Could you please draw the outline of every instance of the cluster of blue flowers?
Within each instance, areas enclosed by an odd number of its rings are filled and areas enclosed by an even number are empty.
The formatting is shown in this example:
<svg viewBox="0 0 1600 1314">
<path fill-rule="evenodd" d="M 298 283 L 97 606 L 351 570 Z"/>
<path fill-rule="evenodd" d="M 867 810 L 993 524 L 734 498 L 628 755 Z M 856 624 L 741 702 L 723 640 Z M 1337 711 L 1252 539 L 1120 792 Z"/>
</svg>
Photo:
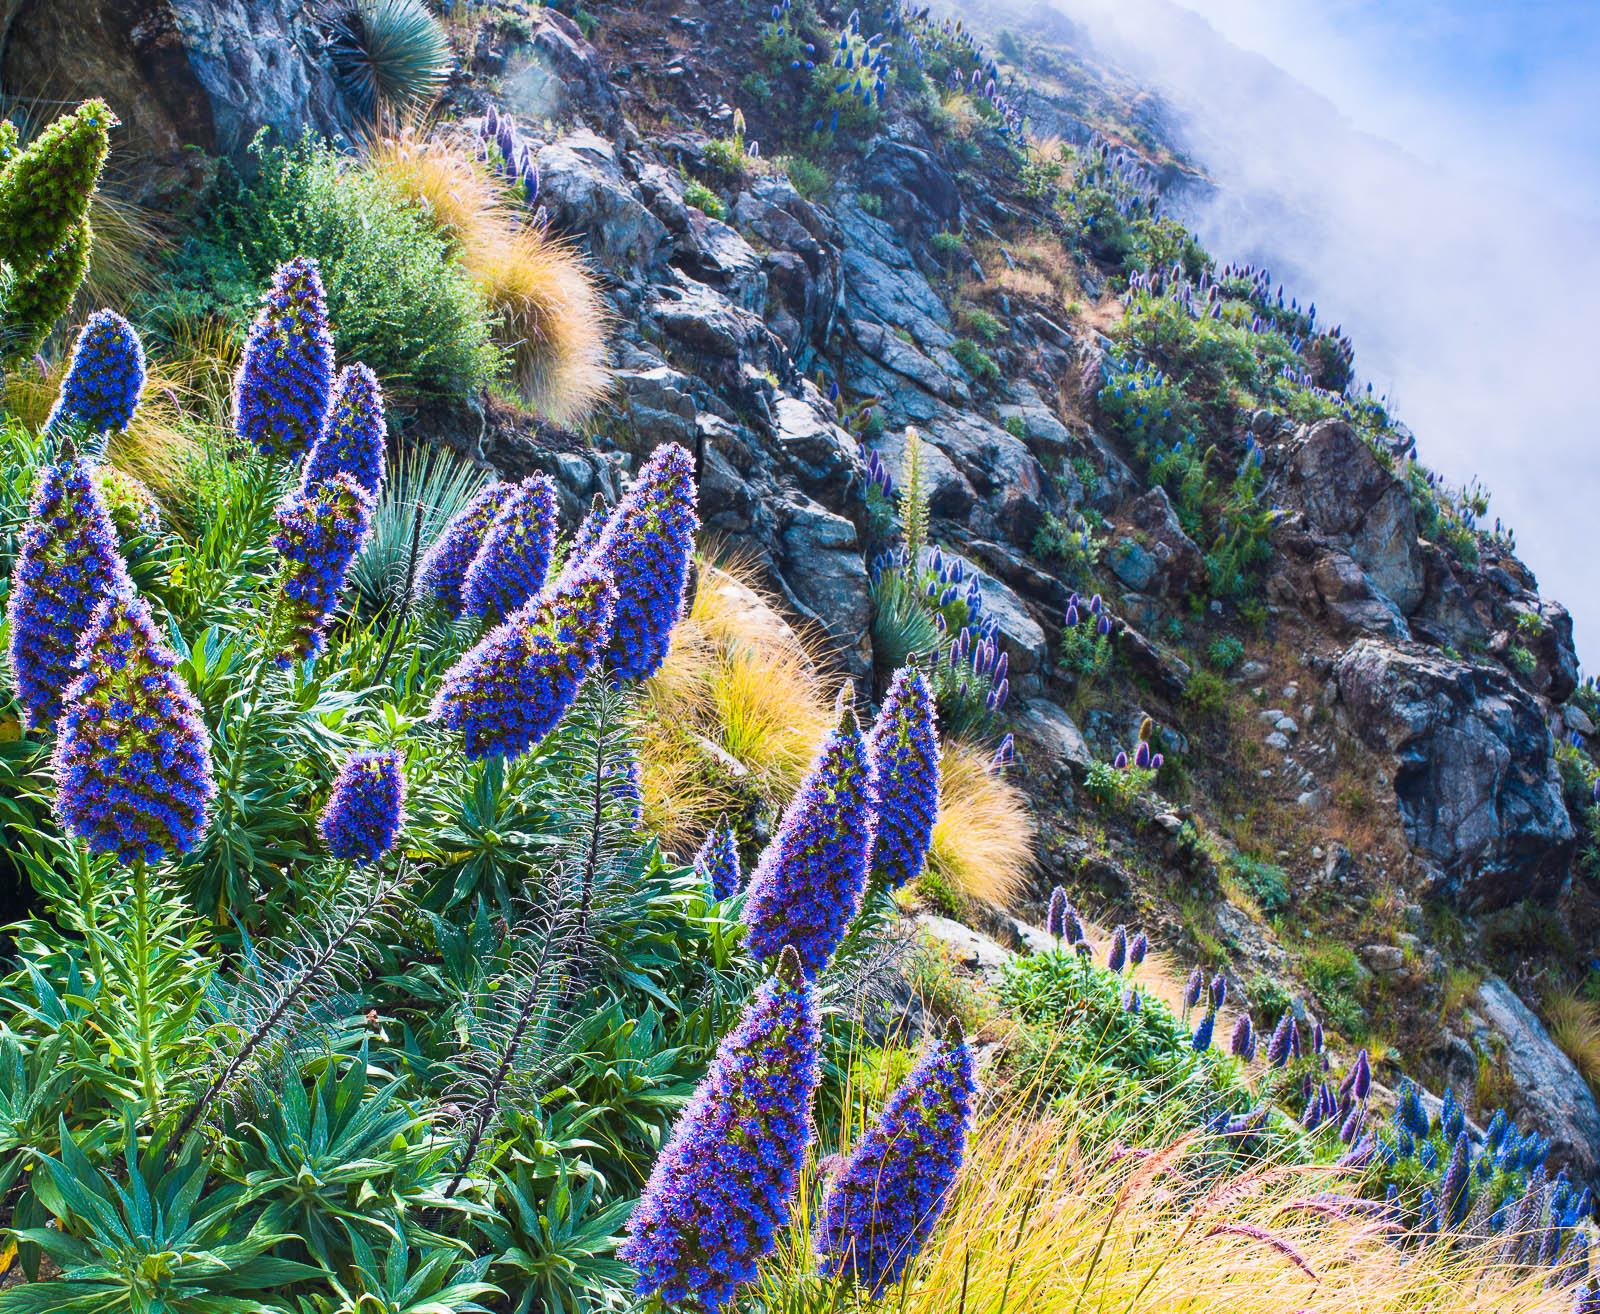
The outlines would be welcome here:
<svg viewBox="0 0 1600 1314">
<path fill-rule="evenodd" d="M 62 712 L 62 693 L 72 676 L 77 647 L 103 601 L 131 588 L 106 505 L 98 489 L 90 461 L 69 457 L 41 471 L 18 557 L 8 604 L 10 666 L 27 723 L 34 728 L 51 728 Z"/>
<path fill-rule="evenodd" d="M 333 385 L 334 355 L 323 286 L 316 260 L 299 255 L 278 268 L 264 297 L 262 307 L 247 337 L 235 387 L 235 426 L 240 436 L 269 458 L 300 458 L 320 436 Z"/>
<path fill-rule="evenodd" d="M 341 472 L 350 476 L 366 492 L 376 499 L 385 475 L 387 433 L 381 388 L 370 368 L 358 363 L 340 372 L 321 431 L 307 458 L 302 475 L 302 489 L 307 490 Z"/>
<path fill-rule="evenodd" d="M 934 698 L 922 674 L 908 667 L 894 674 L 868 740 L 868 749 L 874 768 L 879 798 L 877 826 L 871 865 L 872 879 L 888 888 L 900 888 L 919 874 L 924 863 L 938 812 L 941 761 Z"/>
<path fill-rule="evenodd" d="M 91 851 L 154 862 L 190 851 L 203 835 L 215 789 L 210 766 L 209 739 L 197 700 L 174 672 L 179 658 L 162 641 L 147 606 L 128 585 L 101 604 L 75 658 L 78 675 L 67 690 L 54 762 L 57 814 L 65 831 L 85 841 Z"/>
<path fill-rule="evenodd" d="M 557 536 L 557 492 L 553 479 L 542 473 L 531 476 L 512 488 L 498 503 L 499 507 L 464 575 L 461 593 L 464 614 L 496 622 L 516 611 L 544 587 Z"/>
<path fill-rule="evenodd" d="M 116 312 L 104 309 L 92 313 L 75 341 L 63 383 L 41 432 L 49 434 L 79 430 L 92 434 L 117 432 L 126 429 L 135 414 L 146 379 L 146 363 L 142 342 L 131 324 Z"/>
<path fill-rule="evenodd" d="M 823 1233 L 819 1246 L 828 1275 L 847 1274 L 876 1299 L 901 1276 L 906 1264 L 920 1251 L 944 1209 L 964 1159 L 974 1097 L 973 1060 L 958 1023 L 952 1022 L 946 1039 L 935 1043 L 885 1104 L 884 1108 L 828 1187 L 823 1206 Z"/>
<path fill-rule="evenodd" d="M 531 148 L 522 142 L 513 119 L 490 104 L 478 128 L 480 158 L 494 168 L 508 185 L 515 189 L 524 205 L 531 209 L 537 206 L 533 219 L 534 225 L 541 229 L 548 226 L 548 215 L 544 206 L 538 204 L 540 192 L 540 175 L 536 158 Z"/>
<path fill-rule="evenodd" d="M 744 918 L 749 930 L 747 945 L 756 958 L 771 958 L 790 945 L 797 951 L 808 978 L 814 978 L 828 963 L 858 909 L 866 884 L 880 800 L 870 752 L 858 725 L 851 691 L 845 686 L 837 725 L 822 745 L 802 785 L 784 813 L 777 832 L 750 877 Z"/>
<path fill-rule="evenodd" d="M 480 549 L 485 535 L 511 491 L 510 485 L 494 483 L 479 490 L 449 522 L 424 554 L 418 573 L 418 589 L 431 598 L 452 618 L 458 618 L 464 610 L 463 588 L 467 572 Z"/>
<path fill-rule="evenodd" d="M 755 1276 L 757 1262 L 787 1223 L 800 1168 L 811 1139 L 811 1105 L 819 1079 L 818 1048 L 820 1034 L 815 993 L 793 948 L 781 953 L 775 974 L 762 985 L 718 1050 L 707 1075 L 658 1158 L 629 1224 L 630 1235 L 618 1255 L 637 1270 L 640 1296 L 659 1295 L 664 1302 L 693 1301 L 715 1309 L 731 1301 L 737 1285 Z"/>
<path fill-rule="evenodd" d="M 340 768 L 327 804 L 319 820 L 319 831 L 332 857 L 360 865 L 374 863 L 392 849 L 403 821 L 405 782 L 400 754 L 393 750 L 364 750 L 351 753 Z"/>
<path fill-rule="evenodd" d="M 432 719 L 462 733 L 467 756 L 477 758 L 498 755 L 510 758 L 524 753 L 553 729 L 570 706 L 585 678 L 598 662 L 610 637 L 618 596 L 610 577 L 592 566 L 573 568 L 484 636 L 445 675 L 433 702 Z"/>
<path fill-rule="evenodd" d="M 676 442 L 659 446 L 640 470 L 636 481 L 608 517 L 587 554 L 570 558 L 576 567 L 588 562 L 617 582 L 619 594 L 609 651 L 612 672 L 617 679 L 644 678 L 654 673 L 665 659 L 671 634 L 683 610 L 694 536 L 698 526 L 693 458 Z"/>
<path fill-rule="evenodd" d="M 291 493 L 275 512 L 278 529 L 271 542 L 283 560 L 281 575 L 283 606 L 280 632 L 271 636 L 283 661 L 313 656 L 323 649 L 325 630 L 336 609 L 351 566 L 370 534 L 375 499 L 350 474 L 340 471 L 325 480 Z"/>
<path fill-rule="evenodd" d="M 737 840 L 732 828 L 724 821 L 720 821 L 707 836 L 695 858 L 694 869 L 713 902 L 732 898 L 739 892 L 743 883 Z"/>
</svg>

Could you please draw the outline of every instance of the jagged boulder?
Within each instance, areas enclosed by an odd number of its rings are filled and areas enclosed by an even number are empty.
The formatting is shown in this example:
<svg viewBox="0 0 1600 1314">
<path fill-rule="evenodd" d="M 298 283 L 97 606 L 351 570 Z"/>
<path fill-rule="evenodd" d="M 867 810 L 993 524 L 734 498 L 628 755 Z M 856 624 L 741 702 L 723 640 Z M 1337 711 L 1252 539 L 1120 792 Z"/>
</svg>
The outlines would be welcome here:
<svg viewBox="0 0 1600 1314">
<path fill-rule="evenodd" d="M 1167 588 L 1187 590 L 1203 586 L 1208 578 L 1202 552 L 1183 529 L 1164 487 L 1156 486 L 1135 500 L 1128 509 L 1128 517 L 1133 526 L 1145 535 L 1150 552 Z"/>
<path fill-rule="evenodd" d="M 1477 1002 L 1483 1025 L 1475 1028 L 1473 1039 L 1481 1049 L 1502 1059 L 1516 1089 L 1511 1111 L 1551 1138 L 1553 1160 L 1568 1167 L 1575 1178 L 1600 1188 L 1600 1108 L 1591 1089 L 1565 1053 L 1554 1042 L 1534 1014 L 1500 977 L 1491 976 L 1479 986 Z"/>
<path fill-rule="evenodd" d="M 784 503 L 779 512 L 788 519 L 780 535 L 782 580 L 801 613 L 818 626 L 850 674 L 861 677 L 871 670 L 870 617 L 870 585 L 855 525 L 806 498 Z"/>
<path fill-rule="evenodd" d="M 307 128 L 329 135 L 352 132 L 353 120 L 328 59 L 314 8 L 295 0 L 35 0 L 7 0 L 0 14 L 0 77 L 8 89 L 40 90 L 65 101 L 102 95 L 122 121 L 126 148 L 136 154 L 163 155 L 194 145 L 225 155 L 239 155 L 260 127 L 269 126 L 292 138 Z"/>
<path fill-rule="evenodd" d="M 621 103 L 607 76 L 604 63 L 573 20 L 552 7 L 536 8 L 528 41 L 517 43 L 500 75 L 502 105 L 516 115 L 541 120 L 565 120 L 576 114 L 590 118 L 614 136 L 622 125 Z"/>
<path fill-rule="evenodd" d="M 926 151 L 905 143 L 880 137 L 875 140 L 861 168 L 864 189 L 880 196 L 895 227 L 904 232 L 919 232 L 927 236 L 939 231 L 959 229 L 962 207 L 960 193 L 949 173 Z"/>
<path fill-rule="evenodd" d="M 1453 661 L 1369 639 L 1350 647 L 1334 668 L 1339 697 L 1352 728 L 1371 749 L 1393 755 L 1395 796 L 1409 844 L 1443 872 L 1443 889 L 1466 907 L 1496 908 L 1521 899 L 1549 900 L 1557 894 L 1566 875 L 1576 837 L 1564 803 L 1549 732 L 1537 702 L 1500 668 Z"/>
<path fill-rule="evenodd" d="M 1292 451 L 1289 461 L 1290 476 L 1309 528 L 1342 549 L 1362 567 L 1374 585 L 1406 615 L 1414 611 L 1423 599 L 1425 582 L 1414 511 L 1404 485 L 1382 465 L 1370 447 L 1343 420 L 1329 419 L 1312 426 Z"/>
<path fill-rule="evenodd" d="M 614 143 L 588 130 L 579 130 L 547 144 L 538 154 L 542 199 L 557 230 L 580 236 L 600 264 L 626 281 L 639 281 L 662 265 L 671 246 L 668 227 L 645 205 L 638 188 L 625 176 Z"/>
</svg>

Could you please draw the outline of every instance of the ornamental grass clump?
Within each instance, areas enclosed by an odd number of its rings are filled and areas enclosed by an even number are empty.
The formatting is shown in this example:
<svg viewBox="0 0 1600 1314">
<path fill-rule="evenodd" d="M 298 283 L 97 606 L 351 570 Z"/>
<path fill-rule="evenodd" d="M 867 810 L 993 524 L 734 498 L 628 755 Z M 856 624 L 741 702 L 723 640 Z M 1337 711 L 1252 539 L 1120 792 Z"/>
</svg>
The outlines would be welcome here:
<svg viewBox="0 0 1600 1314">
<path fill-rule="evenodd" d="M 235 385 L 234 415 L 237 434 L 270 459 L 297 459 L 306 453 L 321 434 L 333 386 L 334 353 L 322 280 L 316 259 L 298 255 L 278 267 L 263 298 L 261 308 L 247 336 Z"/>
<path fill-rule="evenodd" d="M 378 496 L 385 474 L 385 445 L 387 436 L 382 392 L 376 376 L 366 366 L 358 363 L 340 371 L 324 424 L 306 462 L 302 477 L 302 488 L 308 489 L 342 471 L 374 498 Z"/>
<path fill-rule="evenodd" d="M 973 1059 L 958 1022 L 952 1021 L 946 1038 L 936 1042 L 889 1099 L 880 1115 L 829 1185 L 823 1202 L 824 1232 L 820 1242 L 824 1269 L 830 1276 L 847 1275 L 876 1299 L 899 1279 L 907 1263 L 920 1252 L 944 1210 L 963 1163 L 974 1102 Z"/>
<path fill-rule="evenodd" d="M 481 488 L 460 511 L 449 520 L 422 558 L 418 575 L 418 586 L 423 593 L 432 598 L 453 620 L 461 615 L 464 608 L 463 588 L 467 572 L 479 552 L 488 529 L 512 491 L 512 486 L 497 482 Z"/>
<path fill-rule="evenodd" d="M 101 309 L 89 317 L 76 339 L 59 394 L 45 422 L 44 433 L 61 433 L 78 430 L 94 434 L 119 432 L 127 428 L 137 408 L 146 375 L 145 355 L 139 336 L 128 321 L 113 311 Z"/>
<path fill-rule="evenodd" d="M 115 853 L 120 860 L 153 862 L 190 852 L 206 830 L 208 808 L 216 792 L 210 764 L 210 742 L 198 702 L 175 672 L 178 656 L 162 642 L 146 604 L 128 587 L 102 603 L 77 655 L 78 675 L 67 690 L 54 764 L 57 813 L 65 831 L 85 841 L 91 851 Z"/>
<path fill-rule="evenodd" d="M 68 456 L 42 471 L 14 571 L 8 603 L 10 668 L 28 725 L 39 730 L 51 727 L 62 712 L 62 692 L 72 678 L 77 647 L 103 601 L 131 587 L 105 503 L 94 478 L 94 467 L 85 459 Z"/>
<path fill-rule="evenodd" d="M 432 705 L 432 719 L 462 734 L 467 757 L 518 757 L 550 732 L 570 706 L 584 680 L 600 658 L 610 635 L 618 595 L 608 575 L 588 566 L 566 574 L 490 632 L 445 674 Z"/>
<path fill-rule="evenodd" d="M 871 879 L 881 887 L 898 889 L 917 876 L 923 868 L 938 812 L 941 756 L 933 696 L 923 676 L 912 668 L 903 668 L 894 675 L 868 739 L 868 749 L 875 770 L 879 797 L 878 820 L 872 857 Z"/>
<path fill-rule="evenodd" d="M 275 512 L 278 529 L 271 542 L 282 558 L 280 612 L 269 639 L 283 661 L 314 656 L 322 650 L 326 628 L 336 609 L 351 566 L 369 536 L 374 509 L 373 498 L 349 474 L 340 471 L 327 480 L 290 494 Z"/>
<path fill-rule="evenodd" d="M 720 820 L 705 840 L 695 858 L 694 869 L 704 885 L 710 898 L 716 901 L 726 900 L 737 894 L 743 882 L 736 837 L 732 828 Z"/>
<path fill-rule="evenodd" d="M 591 552 L 583 559 L 573 555 L 573 569 L 588 561 L 615 581 L 619 594 L 608 654 L 612 673 L 619 679 L 646 678 L 659 669 L 666 657 L 671 633 L 683 610 L 689 562 L 698 525 L 693 458 L 676 442 L 660 445 L 641 469 L 633 485 L 608 518 Z"/>
<path fill-rule="evenodd" d="M 818 1048 L 820 1033 L 815 995 L 794 949 L 783 950 L 775 974 L 761 986 L 717 1051 L 707 1074 L 658 1159 L 629 1224 L 630 1236 L 617 1254 L 637 1270 L 639 1295 L 718 1308 L 730 1302 L 738 1285 L 756 1276 L 758 1260 L 772 1248 L 777 1232 L 787 1224 L 801 1166 L 811 1139 L 811 1103 L 819 1081 Z"/>
<path fill-rule="evenodd" d="M 353 752 L 342 764 L 317 828 L 332 857 L 364 866 L 375 862 L 391 850 L 404 819 L 405 782 L 400 754 L 393 750 Z"/>
<path fill-rule="evenodd" d="M 845 686 L 836 727 L 822 745 L 804 782 L 784 813 L 777 833 L 761 856 L 749 882 L 745 914 L 750 952 L 757 958 L 772 958 L 789 945 L 795 949 L 808 978 L 814 978 L 828 963 L 860 905 L 867 878 L 877 820 L 878 792 L 867 744 L 857 722 L 852 693 Z"/>
<path fill-rule="evenodd" d="M 544 586 L 556 540 L 558 493 L 550 475 L 539 473 L 514 486 L 501 504 L 464 576 L 462 591 L 463 613 L 493 622 L 503 619 L 539 593 Z"/>
</svg>

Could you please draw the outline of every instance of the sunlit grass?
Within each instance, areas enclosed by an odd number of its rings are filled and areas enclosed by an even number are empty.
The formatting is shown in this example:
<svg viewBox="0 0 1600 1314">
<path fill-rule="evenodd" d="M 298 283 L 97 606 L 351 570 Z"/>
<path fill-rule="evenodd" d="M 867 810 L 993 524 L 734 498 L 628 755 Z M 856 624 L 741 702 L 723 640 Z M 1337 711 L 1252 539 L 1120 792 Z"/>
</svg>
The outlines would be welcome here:
<svg viewBox="0 0 1600 1314">
<path fill-rule="evenodd" d="M 944 745 L 940 807 L 928 858 L 928 869 L 942 884 L 956 894 L 997 904 L 1008 905 L 1025 886 L 1034 864 L 1034 830 L 1025 797 L 1015 785 L 988 770 L 990 754 L 979 748 L 956 741 Z"/>
</svg>

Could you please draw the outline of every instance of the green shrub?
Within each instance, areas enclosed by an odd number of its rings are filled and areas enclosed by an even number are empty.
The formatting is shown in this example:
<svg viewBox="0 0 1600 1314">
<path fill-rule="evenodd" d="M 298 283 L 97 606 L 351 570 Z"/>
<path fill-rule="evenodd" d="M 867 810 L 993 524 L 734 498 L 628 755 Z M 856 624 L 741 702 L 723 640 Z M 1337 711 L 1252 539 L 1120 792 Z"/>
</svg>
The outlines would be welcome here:
<svg viewBox="0 0 1600 1314">
<path fill-rule="evenodd" d="M 1290 891 L 1287 872 L 1276 864 L 1244 855 L 1237 855 L 1226 860 L 1226 866 L 1264 911 L 1270 914 L 1279 911 L 1290 901 Z"/>
<path fill-rule="evenodd" d="M 800 156 L 786 156 L 782 161 L 785 174 L 798 193 L 807 200 L 817 200 L 826 195 L 832 186 L 832 176 L 820 165 Z"/>
<path fill-rule="evenodd" d="M 1126 811 L 1136 799 L 1146 796 L 1150 791 L 1157 774 L 1155 770 L 1128 766 L 1120 769 L 1110 763 L 1096 762 L 1090 766 L 1085 779 L 1085 789 L 1098 803 L 1115 811 Z"/>
<path fill-rule="evenodd" d="M 685 187 L 684 198 L 687 204 L 720 221 L 726 217 L 726 207 L 720 198 L 709 187 L 697 180 L 690 180 Z"/>
<path fill-rule="evenodd" d="M 943 230 L 933 235 L 932 244 L 934 251 L 945 257 L 953 256 L 962 250 L 964 244 L 962 235 L 958 232 Z"/>
<path fill-rule="evenodd" d="M 1537 667 L 1537 659 L 1529 649 L 1521 645 L 1515 645 L 1508 651 L 1508 661 L 1515 671 L 1524 676 L 1531 676 Z"/>
<path fill-rule="evenodd" d="M 1007 432 L 1020 440 L 1025 438 L 1026 431 L 1023 419 L 1019 416 L 1009 416 L 1003 424 Z"/>
<path fill-rule="evenodd" d="M 741 89 L 745 94 L 753 99 L 765 102 L 772 97 L 773 91 L 771 85 L 765 77 L 758 73 L 751 72 L 742 79 L 740 85 Z"/>
<path fill-rule="evenodd" d="M 160 307 L 190 314 L 218 313 L 236 325 L 246 325 L 254 316 L 259 289 L 279 264 L 298 253 L 316 257 L 322 271 L 339 359 L 363 361 L 381 377 L 392 398 L 461 397 L 480 391 L 501 373 L 505 358 L 491 341 L 491 324 L 481 291 L 459 263 L 450 246 L 410 204 L 381 179 L 347 170 L 344 158 L 307 137 L 293 147 L 266 147 L 261 136 L 252 147 L 262 160 L 259 178 L 248 186 L 230 182 L 208 229 L 176 259 L 171 273 L 180 286 Z"/>
<path fill-rule="evenodd" d="M 1001 375 L 999 367 L 993 359 L 983 352 L 975 342 L 967 338 L 958 338 L 951 348 L 951 353 L 968 373 L 980 383 L 992 383 L 998 381 Z"/>
<path fill-rule="evenodd" d="M 1195 671 L 1188 686 L 1184 692 L 1184 701 L 1198 716 L 1215 720 L 1224 714 L 1230 702 L 1230 690 L 1225 680 L 1214 671 L 1202 668 Z"/>
<path fill-rule="evenodd" d="M 1244 655 L 1244 645 L 1238 638 L 1229 635 L 1215 637 L 1207 647 L 1206 656 L 1211 665 L 1225 674 L 1232 671 Z"/>
<path fill-rule="evenodd" d="M 973 307 L 964 311 L 963 318 L 968 328 L 985 342 L 992 344 L 1000 335 L 1005 327 L 996 316 L 984 309 Z"/>
</svg>

